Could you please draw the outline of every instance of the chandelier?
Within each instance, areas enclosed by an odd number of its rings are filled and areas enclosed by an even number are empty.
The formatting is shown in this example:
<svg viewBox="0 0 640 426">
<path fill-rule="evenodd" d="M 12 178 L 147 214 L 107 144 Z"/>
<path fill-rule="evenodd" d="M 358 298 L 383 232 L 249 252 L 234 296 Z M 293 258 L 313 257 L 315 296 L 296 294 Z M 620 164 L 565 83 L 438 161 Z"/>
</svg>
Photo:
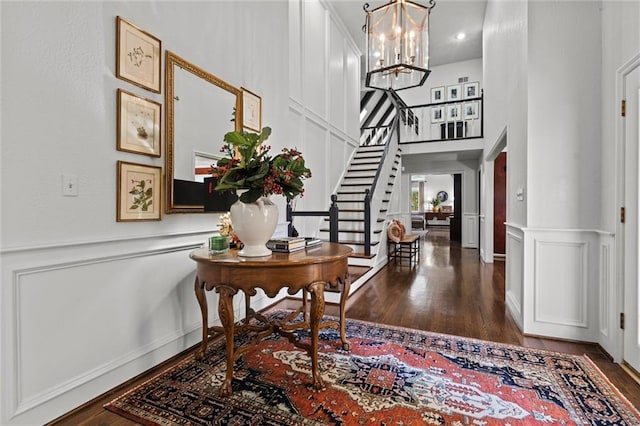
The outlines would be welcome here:
<svg viewBox="0 0 640 426">
<path fill-rule="evenodd" d="M 400 90 L 423 85 L 430 72 L 428 68 L 429 50 L 429 41 L 428 24 L 430 11 L 435 5 L 435 0 L 430 0 L 427 6 L 420 5 L 409 0 L 392 0 L 387 4 L 369 11 L 369 3 L 364 4 L 363 8 L 367 15 L 365 27 L 366 37 L 366 86 L 371 88 Z"/>
</svg>

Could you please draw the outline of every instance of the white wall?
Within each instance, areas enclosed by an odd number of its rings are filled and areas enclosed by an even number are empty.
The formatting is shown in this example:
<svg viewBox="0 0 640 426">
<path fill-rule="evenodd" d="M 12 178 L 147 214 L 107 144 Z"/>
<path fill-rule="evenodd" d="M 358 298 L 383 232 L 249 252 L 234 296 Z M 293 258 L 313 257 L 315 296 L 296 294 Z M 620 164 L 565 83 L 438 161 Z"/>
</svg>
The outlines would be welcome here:
<svg viewBox="0 0 640 426">
<path fill-rule="evenodd" d="M 330 204 L 330 196 L 337 188 L 349 159 L 359 143 L 360 52 L 341 22 L 327 4 L 316 1 L 290 0 L 290 19 L 300 23 L 291 25 L 289 37 L 290 69 L 288 121 L 292 127 L 290 137 L 302 150 L 315 178 L 305 186 L 305 194 L 315 194 L 311 197 L 304 197 L 296 202 L 295 210 L 327 210 Z M 308 219 L 296 218 L 294 222 L 297 230 L 306 235 L 310 235 L 321 220 L 316 218 Z M 326 52 L 326 56 L 318 52 Z"/>
<path fill-rule="evenodd" d="M 469 60 L 438 66 L 434 66 L 425 83 L 423 86 L 399 91 L 398 93 L 408 106 L 431 103 L 431 87 L 446 87 L 450 85 L 458 84 L 458 78 L 468 77 L 468 83 L 479 82 L 480 89 L 483 89 L 482 58 Z"/>
<path fill-rule="evenodd" d="M 304 199 L 315 207 L 313 199 L 326 208 L 336 163 L 328 154 L 334 148 L 347 159 L 358 123 L 349 114 L 358 107 L 358 63 L 347 53 L 343 75 L 339 65 L 328 70 L 334 49 L 313 58 L 309 49 L 340 37 L 341 29 L 322 32 L 323 42 L 316 40 L 314 22 L 328 30 L 330 15 L 316 2 L 304 2 L 306 33 L 296 38 L 305 42 L 307 56 L 299 62 L 304 69 L 295 110 L 313 116 L 314 120 L 292 121 L 291 97 L 296 97 L 295 82 L 298 75 L 290 72 L 289 1 L 145 2 L 107 1 L 103 2 L 2 2 L 2 153 L 1 157 L 2 267 L 0 358 L 0 424 L 43 424 L 199 341 L 201 316 L 193 292 L 195 265 L 187 255 L 215 230 L 216 214 L 164 215 L 160 222 L 116 223 L 116 161 L 121 160 L 163 166 L 165 160 L 116 151 L 116 90 L 120 87 L 164 104 L 163 94 L 152 94 L 115 77 L 116 16 L 121 16 L 161 39 L 163 50 L 168 49 L 235 86 L 248 88 L 262 97 L 263 124 L 274 128 L 269 142 L 276 151 L 285 146 L 298 146 L 309 160 L 313 174 Z M 61 197 L 61 173 L 76 174 L 79 179 L 79 197 Z M 332 85 L 309 83 L 317 71 L 309 61 L 318 61 Z M 211 324 L 217 321 L 216 295 L 209 295 Z M 260 308 L 273 300 L 258 296 L 253 307 Z M 218 151 L 221 140 L 211 141 L 212 151 Z M 343 54 L 352 45 L 343 37 Z M 237 299 L 236 314 L 243 314 Z"/>
<path fill-rule="evenodd" d="M 515 195 L 516 189 L 520 186 L 524 187 L 526 195 L 527 171 L 526 153 L 527 147 L 527 3 L 523 1 L 489 1 L 487 5 L 483 30 L 483 69 L 485 96 L 485 153 L 490 152 L 499 141 L 501 134 L 506 130 L 507 134 L 509 155 L 507 191 L 507 220 L 520 226 L 527 226 L 527 198 L 522 202 L 517 201 Z M 487 175 L 486 193 L 481 204 L 484 208 L 487 223 L 493 223 L 492 198 L 492 177 Z"/>
<path fill-rule="evenodd" d="M 614 236 L 615 210 L 601 206 L 614 201 L 611 189 L 616 179 L 612 116 L 615 106 L 612 77 L 615 69 L 628 59 L 623 52 L 638 52 L 638 5 L 625 2 L 514 2 L 490 1 L 487 7 L 484 30 L 485 124 L 486 152 L 494 151 L 505 134 L 508 148 L 507 216 L 508 228 L 506 282 L 507 307 L 525 333 L 599 342 L 613 354 L 611 342 L 615 319 L 615 273 Z M 484 163 L 483 200 L 490 200 L 492 195 L 492 163 Z M 493 217 L 492 204 L 484 202 L 485 230 L 488 235 Z M 517 200 L 516 189 L 524 188 L 524 201 Z"/>
<path fill-rule="evenodd" d="M 483 30 L 483 69 L 485 96 L 484 148 L 485 158 L 488 153 L 501 151 L 503 140 L 506 134 L 509 153 L 508 159 L 507 196 L 507 222 L 509 223 L 506 248 L 505 289 L 508 309 L 518 324 L 522 325 L 524 248 L 524 239 L 521 231 L 527 224 L 527 200 L 526 196 L 527 168 L 527 3 L 523 1 L 490 1 L 487 5 Z M 481 221 L 483 225 L 481 245 L 484 261 L 493 261 L 493 162 L 485 162 L 482 168 Z M 515 192 L 521 186 L 525 192 L 525 199 L 521 201 L 516 200 Z"/>
<path fill-rule="evenodd" d="M 528 186 L 528 227 L 596 229 L 599 225 L 600 173 L 599 161 L 601 139 L 600 122 L 601 40 L 599 3 L 590 1 L 557 2 L 529 2 L 528 59 L 528 150 L 527 154 Z"/>
</svg>

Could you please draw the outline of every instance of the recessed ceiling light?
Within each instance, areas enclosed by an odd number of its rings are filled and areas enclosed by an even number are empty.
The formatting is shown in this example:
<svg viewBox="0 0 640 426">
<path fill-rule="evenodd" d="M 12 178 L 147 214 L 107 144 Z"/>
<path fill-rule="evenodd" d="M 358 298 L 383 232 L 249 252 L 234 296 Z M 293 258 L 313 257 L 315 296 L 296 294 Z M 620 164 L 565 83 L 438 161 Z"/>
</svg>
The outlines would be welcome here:
<svg viewBox="0 0 640 426">
<path fill-rule="evenodd" d="M 457 34 L 456 37 L 457 40 L 461 40 L 465 39 L 466 35 L 464 32 L 461 32 Z"/>
</svg>

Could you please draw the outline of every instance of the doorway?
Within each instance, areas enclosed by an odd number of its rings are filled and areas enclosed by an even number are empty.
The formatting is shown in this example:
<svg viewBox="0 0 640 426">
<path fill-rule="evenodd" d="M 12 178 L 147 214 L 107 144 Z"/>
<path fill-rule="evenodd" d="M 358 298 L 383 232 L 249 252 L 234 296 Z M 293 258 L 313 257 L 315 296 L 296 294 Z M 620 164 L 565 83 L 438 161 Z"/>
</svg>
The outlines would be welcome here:
<svg viewBox="0 0 640 426">
<path fill-rule="evenodd" d="M 494 216 L 493 220 L 494 224 L 494 231 L 493 248 L 494 258 L 503 259 L 506 255 L 506 223 L 507 171 L 507 153 L 503 150 L 494 161 L 494 192 L 493 196 Z"/>
<path fill-rule="evenodd" d="M 640 194 L 639 155 L 638 145 L 640 138 L 639 124 L 640 120 L 640 54 L 625 66 L 620 74 L 621 95 L 626 105 L 626 111 L 624 115 L 620 114 L 620 128 L 622 139 L 623 158 L 620 163 L 624 169 L 624 175 L 621 184 L 622 201 L 621 206 L 625 207 L 625 223 L 618 225 L 619 234 L 623 240 L 624 263 L 623 267 L 624 283 L 622 305 L 624 320 L 622 357 L 623 363 L 630 367 L 637 372 L 640 371 L 640 329 L 638 311 L 640 307 L 638 281 L 640 277 L 638 265 L 640 257 L 640 252 L 638 246 L 639 241 L 640 211 L 638 199 Z"/>
</svg>

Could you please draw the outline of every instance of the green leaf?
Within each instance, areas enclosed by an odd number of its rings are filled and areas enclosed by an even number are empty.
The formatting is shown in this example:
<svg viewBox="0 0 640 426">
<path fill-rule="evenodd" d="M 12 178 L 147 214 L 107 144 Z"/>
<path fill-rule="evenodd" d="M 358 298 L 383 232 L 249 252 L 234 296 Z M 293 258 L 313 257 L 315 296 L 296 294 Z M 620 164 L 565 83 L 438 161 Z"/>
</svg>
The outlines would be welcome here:
<svg viewBox="0 0 640 426">
<path fill-rule="evenodd" d="M 225 142 L 237 147 L 251 145 L 251 142 L 246 139 L 241 133 L 234 131 L 233 132 L 229 132 L 225 134 L 224 138 Z"/>
<path fill-rule="evenodd" d="M 253 188 L 246 192 L 242 194 L 239 198 L 241 202 L 246 203 L 252 203 L 258 200 L 262 194 L 262 190 Z"/>
</svg>

